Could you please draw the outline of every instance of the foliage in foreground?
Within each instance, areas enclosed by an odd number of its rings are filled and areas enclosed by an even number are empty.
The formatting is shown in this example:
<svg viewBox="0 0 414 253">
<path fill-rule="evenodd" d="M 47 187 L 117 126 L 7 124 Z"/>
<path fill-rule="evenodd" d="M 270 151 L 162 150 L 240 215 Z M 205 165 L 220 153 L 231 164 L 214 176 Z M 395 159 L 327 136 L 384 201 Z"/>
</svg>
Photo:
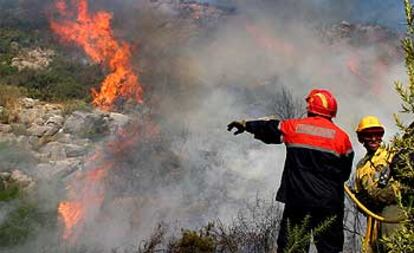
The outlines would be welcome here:
<svg viewBox="0 0 414 253">
<path fill-rule="evenodd" d="M 245 209 L 239 212 L 230 225 L 225 225 L 219 220 L 210 223 L 198 230 L 188 229 L 182 229 L 179 234 L 175 234 L 167 238 L 168 228 L 164 225 L 159 225 L 150 238 L 140 245 L 138 251 L 140 253 L 151 253 L 161 249 L 161 252 L 175 253 L 198 252 L 212 253 L 215 252 L 247 252 L 251 253 L 268 252 L 273 252 L 276 248 L 275 241 L 281 217 L 282 209 L 278 204 L 272 201 L 270 203 L 263 200 L 258 200 L 253 204 L 248 204 Z"/>
<path fill-rule="evenodd" d="M 159 225 L 149 239 L 141 244 L 137 253 L 152 253 L 156 252 L 175 253 L 193 253 L 197 252 L 210 253 L 268 253 L 277 252 L 276 239 L 281 219 L 282 209 L 276 202 L 267 203 L 262 200 L 258 200 L 255 205 L 251 205 L 246 209 L 240 211 L 237 217 L 233 221 L 233 223 L 227 226 L 218 221 L 210 223 L 198 230 L 182 229 L 180 234 L 172 236 L 169 240 L 166 239 L 167 229 L 166 225 Z M 309 217 L 307 217 L 300 226 L 288 226 L 289 239 L 288 248 L 284 251 L 288 253 L 301 252 L 313 235 L 304 229 L 309 225 Z M 314 229 L 313 236 L 317 234 L 322 233 L 332 224 L 334 217 L 328 219 Z"/>
<path fill-rule="evenodd" d="M 2 180 L 0 180 L 0 210 L 6 214 L 4 218 L 0 220 L 0 248 L 15 246 L 25 241 L 34 234 L 37 227 L 43 226 L 46 220 L 44 214 L 41 213 L 34 203 L 25 198 L 25 194 L 23 193 L 18 185 L 12 182 L 7 184 Z"/>
<path fill-rule="evenodd" d="M 414 211 L 413 207 L 414 197 L 414 126 L 413 122 L 410 126 L 405 126 L 399 117 L 395 114 L 396 123 L 400 130 L 401 134 L 395 136 L 392 145 L 398 152 L 399 159 L 396 162 L 396 166 L 394 170 L 394 177 L 402 184 L 402 193 L 400 203 L 408 219 L 403 225 L 401 229 L 389 237 L 383 238 L 382 242 L 387 248 L 390 253 L 405 252 L 414 252 Z M 405 86 L 401 81 L 396 81 L 396 89 L 402 100 L 402 108 L 401 113 L 411 116 L 414 115 L 414 43 L 413 39 L 414 33 L 414 20 L 412 3 L 408 0 L 404 0 L 405 11 L 407 24 L 407 30 L 406 37 L 401 41 L 405 52 L 405 64 L 408 77 L 408 82 Z"/>
</svg>

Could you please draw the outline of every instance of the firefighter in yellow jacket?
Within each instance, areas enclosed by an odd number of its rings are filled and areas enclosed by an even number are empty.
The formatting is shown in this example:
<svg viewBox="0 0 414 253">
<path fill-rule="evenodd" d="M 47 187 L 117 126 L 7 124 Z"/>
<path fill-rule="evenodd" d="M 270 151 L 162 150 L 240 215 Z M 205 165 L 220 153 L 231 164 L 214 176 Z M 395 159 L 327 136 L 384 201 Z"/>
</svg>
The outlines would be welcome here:
<svg viewBox="0 0 414 253">
<path fill-rule="evenodd" d="M 399 215 L 399 210 L 396 204 L 400 193 L 400 184 L 392 178 L 392 172 L 390 168 L 390 164 L 394 156 L 394 152 L 382 143 L 382 139 L 385 129 L 379 119 L 373 116 L 366 116 L 360 121 L 356 130 L 359 142 L 364 145 L 367 152 L 365 156 L 358 162 L 356 171 L 355 184 L 355 191 L 358 198 L 365 206 L 373 212 L 385 216 L 392 216 Z M 388 234 L 389 231 L 393 229 L 384 225 L 380 228 L 379 222 L 369 215 L 367 218 L 367 232 L 363 247 L 365 252 L 381 252 L 377 241 L 380 231 L 384 234 Z"/>
</svg>

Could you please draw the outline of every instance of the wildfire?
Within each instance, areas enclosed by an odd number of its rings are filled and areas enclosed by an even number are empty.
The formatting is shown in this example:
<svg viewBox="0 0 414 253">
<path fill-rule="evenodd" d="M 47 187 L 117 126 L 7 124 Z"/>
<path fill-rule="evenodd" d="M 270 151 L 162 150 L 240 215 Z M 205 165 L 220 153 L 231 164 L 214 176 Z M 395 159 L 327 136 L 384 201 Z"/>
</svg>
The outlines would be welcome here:
<svg viewBox="0 0 414 253">
<path fill-rule="evenodd" d="M 118 42 L 114 37 L 111 27 L 111 20 L 112 16 L 109 12 L 102 11 L 92 14 L 89 13 L 87 0 L 55 0 L 55 7 L 59 16 L 59 20 L 51 20 L 51 29 L 65 41 L 74 43 L 82 47 L 85 52 L 94 62 L 106 65 L 110 72 L 101 84 L 100 91 L 92 89 L 93 100 L 93 104 L 104 110 L 109 110 L 113 108 L 115 102 L 120 98 L 131 99 L 135 99 L 138 103 L 142 103 L 143 90 L 139 82 L 139 76 L 133 72 L 130 60 L 131 52 L 129 44 L 122 42 Z"/>
<path fill-rule="evenodd" d="M 62 218 L 65 228 L 63 235 L 64 240 L 68 240 L 74 238 L 75 228 L 84 220 L 88 213 L 91 213 L 94 209 L 100 207 L 104 198 L 104 191 L 102 183 L 102 179 L 106 176 L 107 172 L 113 165 L 109 163 L 104 167 L 92 170 L 85 174 L 80 176 L 76 181 L 80 188 L 72 188 L 70 192 L 71 201 L 64 201 L 59 204 L 58 208 L 58 212 Z"/>
<path fill-rule="evenodd" d="M 63 237 L 66 241 L 68 239 L 72 236 L 74 228 L 81 220 L 84 215 L 84 210 L 83 206 L 81 202 L 61 202 L 58 207 L 58 211 L 62 218 L 65 226 L 65 230 L 63 236 Z"/>
<path fill-rule="evenodd" d="M 142 103 L 143 90 L 140 84 L 138 75 L 133 71 L 130 59 L 131 51 L 129 44 L 116 41 L 111 28 L 111 14 L 104 11 L 90 13 L 87 0 L 56 0 L 54 4 L 57 18 L 51 19 L 50 24 L 51 28 L 63 41 L 74 43 L 80 46 L 92 61 L 103 65 L 109 72 L 103 81 L 99 90 L 92 89 L 93 104 L 103 110 L 112 110 L 119 99 L 134 99 L 137 103 Z M 77 228 L 85 222 L 85 218 L 93 211 L 100 208 L 104 198 L 104 189 L 103 180 L 114 164 L 105 162 L 102 151 L 98 151 L 90 157 L 90 161 L 103 160 L 105 165 L 82 174 L 75 181 L 71 182 L 68 196 L 70 200 L 61 202 L 58 207 L 58 211 L 62 218 L 65 228 L 63 235 L 64 240 L 75 239 Z M 118 153 L 128 147 L 133 139 L 127 142 L 119 144 L 109 142 L 108 147 L 114 146 Z"/>
</svg>

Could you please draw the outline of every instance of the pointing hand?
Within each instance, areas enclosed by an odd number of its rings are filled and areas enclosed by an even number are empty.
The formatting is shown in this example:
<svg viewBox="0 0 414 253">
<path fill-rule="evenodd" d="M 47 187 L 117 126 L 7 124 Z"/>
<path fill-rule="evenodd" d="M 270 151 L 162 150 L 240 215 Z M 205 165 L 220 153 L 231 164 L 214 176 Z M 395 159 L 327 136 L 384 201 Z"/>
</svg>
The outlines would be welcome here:
<svg viewBox="0 0 414 253">
<path fill-rule="evenodd" d="M 232 131 L 233 128 L 235 128 L 238 130 L 234 132 L 234 135 L 237 135 L 243 133 L 245 131 L 246 125 L 245 121 L 235 121 L 231 122 L 231 123 L 227 125 L 227 129 L 228 131 Z"/>
</svg>

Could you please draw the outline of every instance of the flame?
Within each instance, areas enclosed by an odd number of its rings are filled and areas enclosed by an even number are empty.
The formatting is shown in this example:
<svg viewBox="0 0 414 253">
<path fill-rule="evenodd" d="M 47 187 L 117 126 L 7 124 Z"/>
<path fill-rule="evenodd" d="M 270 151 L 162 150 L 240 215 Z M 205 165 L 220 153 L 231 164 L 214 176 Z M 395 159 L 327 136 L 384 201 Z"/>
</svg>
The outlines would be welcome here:
<svg viewBox="0 0 414 253">
<path fill-rule="evenodd" d="M 117 157 L 123 157 L 123 152 L 129 152 L 132 146 L 137 144 L 140 137 L 143 136 L 154 138 L 159 134 L 159 129 L 156 124 L 151 122 L 147 124 L 143 125 L 142 129 L 136 125 L 139 123 L 135 122 L 126 127 L 118 130 L 114 139 L 106 143 L 105 150 L 98 150 L 90 156 L 88 161 L 94 164 L 104 164 L 104 165 L 89 171 L 81 173 L 74 181 L 70 182 L 68 190 L 68 200 L 61 202 L 58 207 L 58 212 L 63 222 L 64 226 L 63 239 L 71 242 L 75 241 L 81 232 L 81 228 L 86 222 L 86 217 L 90 217 L 93 212 L 98 211 L 102 204 L 105 197 L 105 190 L 103 181 L 108 174 L 110 170 L 114 168 L 116 160 L 108 161 L 106 154 L 113 159 Z"/>
<path fill-rule="evenodd" d="M 65 230 L 63 236 L 64 239 L 67 240 L 72 236 L 74 228 L 77 224 L 81 221 L 85 211 L 81 202 L 77 202 L 71 201 L 73 202 L 61 202 L 58 207 L 58 212 L 62 218 L 65 226 Z"/>
<path fill-rule="evenodd" d="M 138 75 L 134 73 L 130 62 L 131 52 L 129 44 L 122 42 L 118 42 L 114 37 L 111 27 L 111 20 L 112 16 L 109 12 L 102 11 L 92 14 L 89 13 L 87 0 L 55 0 L 55 7 L 60 17 L 59 21 L 52 19 L 50 23 L 51 29 L 60 36 L 63 41 L 68 42 L 72 42 L 82 47 L 85 52 L 94 62 L 106 65 L 110 72 L 101 84 L 100 91 L 92 89 L 93 104 L 105 111 L 113 108 L 118 98 L 133 99 L 139 103 L 142 103 L 143 90 L 140 84 Z"/>
<path fill-rule="evenodd" d="M 71 188 L 70 194 L 73 200 L 60 202 L 58 208 L 58 212 L 63 221 L 65 228 L 63 235 L 63 239 L 67 240 L 71 239 L 75 239 L 74 233 L 76 228 L 83 222 L 87 214 L 91 212 L 96 207 L 100 207 L 104 198 L 104 192 L 102 184 L 102 180 L 107 174 L 108 169 L 112 168 L 112 164 L 107 164 L 106 166 L 92 170 L 87 173 L 80 176 L 76 181 L 80 185 L 80 189 L 75 187 Z"/>
</svg>

